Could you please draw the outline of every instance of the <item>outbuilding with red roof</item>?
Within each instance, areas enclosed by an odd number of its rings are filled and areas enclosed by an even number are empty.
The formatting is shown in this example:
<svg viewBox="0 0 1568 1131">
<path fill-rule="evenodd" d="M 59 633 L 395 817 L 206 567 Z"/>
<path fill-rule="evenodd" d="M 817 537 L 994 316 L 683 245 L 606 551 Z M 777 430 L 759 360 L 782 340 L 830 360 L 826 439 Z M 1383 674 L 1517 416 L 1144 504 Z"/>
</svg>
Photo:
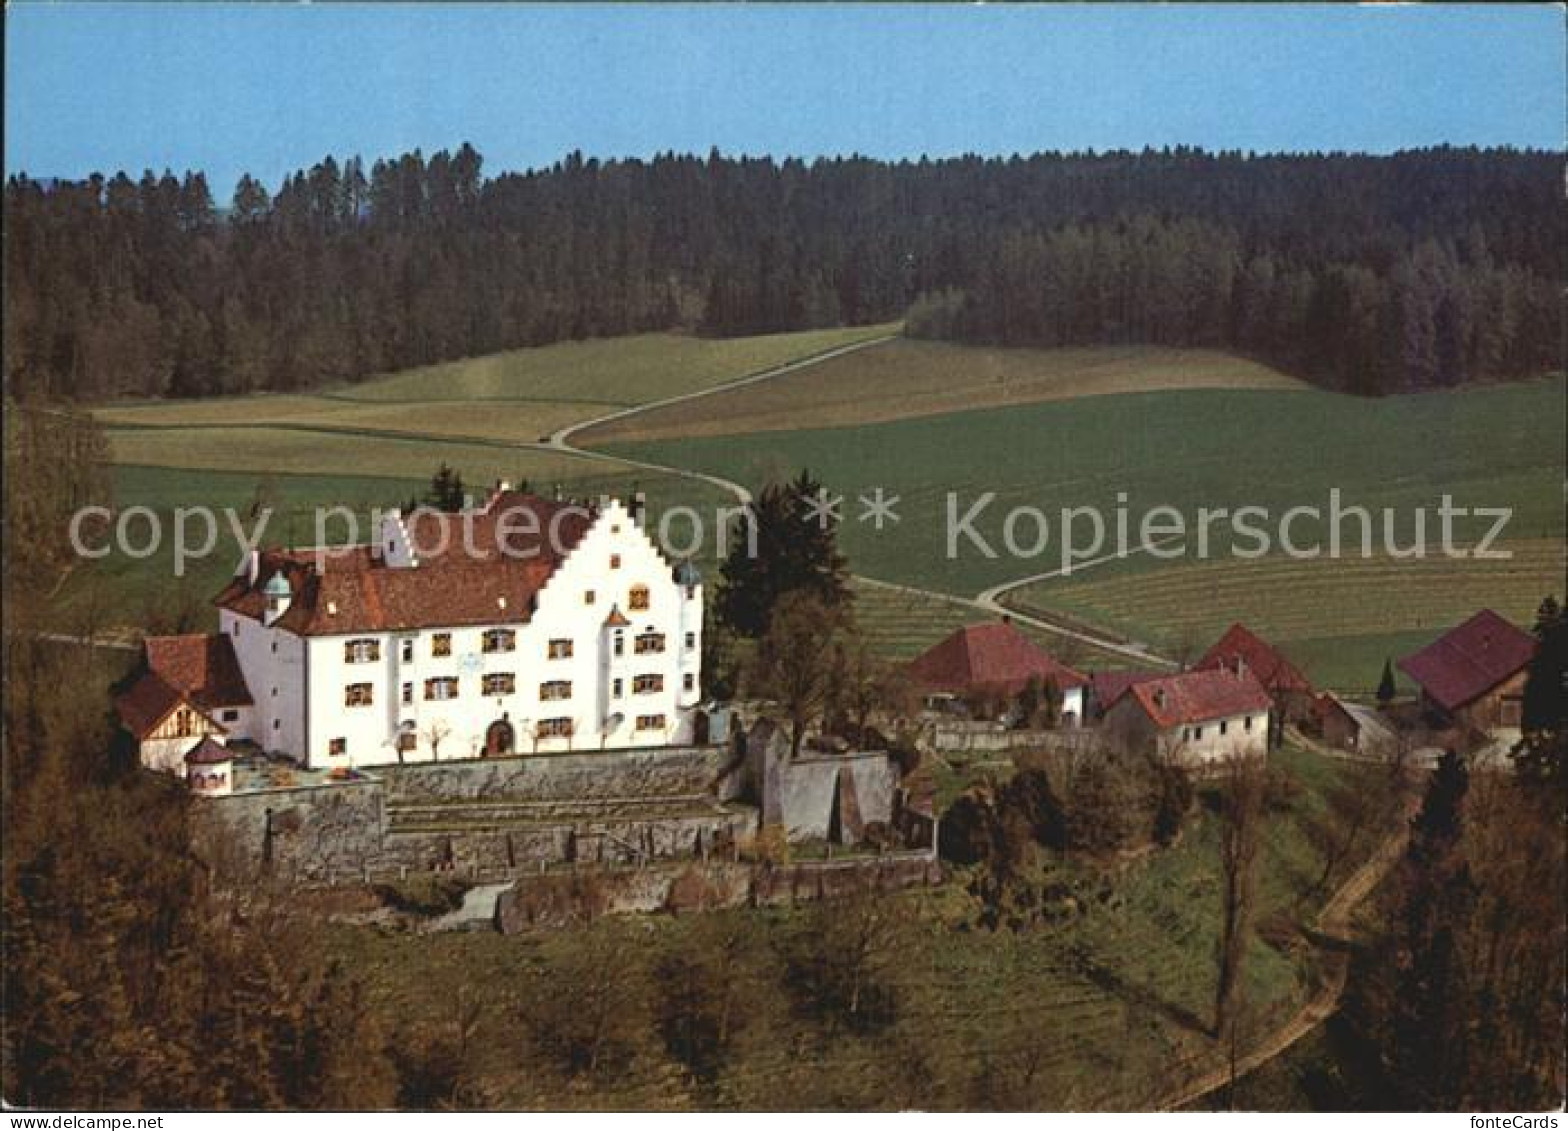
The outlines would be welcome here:
<svg viewBox="0 0 1568 1131">
<path fill-rule="evenodd" d="M 1398 667 L 1421 687 L 1424 702 L 1435 713 L 1455 723 L 1492 735 L 1518 731 L 1521 724 L 1522 697 L 1528 668 L 1538 645 L 1534 637 L 1489 609 L 1481 611 L 1419 651 L 1398 661 Z"/>
<path fill-rule="evenodd" d="M 1060 710 L 1063 720 L 1075 723 L 1083 718 L 1083 691 L 1088 682 L 1087 676 L 1061 663 L 1007 621 L 973 624 L 957 630 L 911 662 L 906 670 L 917 687 L 928 696 L 960 697 L 976 694 L 1015 696 L 1034 679 L 1055 687 L 1061 698 Z"/>
</svg>

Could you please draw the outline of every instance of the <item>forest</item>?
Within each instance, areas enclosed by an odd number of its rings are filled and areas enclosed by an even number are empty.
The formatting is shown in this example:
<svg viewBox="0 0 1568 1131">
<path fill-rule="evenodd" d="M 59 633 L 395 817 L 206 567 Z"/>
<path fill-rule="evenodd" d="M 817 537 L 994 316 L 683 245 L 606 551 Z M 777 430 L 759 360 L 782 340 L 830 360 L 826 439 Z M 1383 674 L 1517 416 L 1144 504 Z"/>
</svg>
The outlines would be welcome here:
<svg viewBox="0 0 1568 1131">
<path fill-rule="evenodd" d="M 1231 348 L 1332 388 L 1370 394 L 1541 374 L 1561 368 L 1559 283 L 1568 249 L 1560 199 L 1560 153 L 1440 148 L 1377 155 L 1264 155 L 1179 149 L 887 162 L 855 157 L 814 160 L 663 154 L 651 160 L 598 160 L 574 153 L 550 168 L 485 177 L 482 156 L 466 143 L 455 150 L 374 161 L 327 158 L 270 189 L 249 174 L 220 202 L 203 172 L 95 175 L 81 182 L 14 175 L 5 186 L 5 379 L 8 396 L 25 399 L 185 396 L 305 388 L 418 365 L 563 340 L 667 330 L 726 336 L 908 318 L 909 333 L 968 342 L 1028 345 L 1147 343 Z"/>
</svg>

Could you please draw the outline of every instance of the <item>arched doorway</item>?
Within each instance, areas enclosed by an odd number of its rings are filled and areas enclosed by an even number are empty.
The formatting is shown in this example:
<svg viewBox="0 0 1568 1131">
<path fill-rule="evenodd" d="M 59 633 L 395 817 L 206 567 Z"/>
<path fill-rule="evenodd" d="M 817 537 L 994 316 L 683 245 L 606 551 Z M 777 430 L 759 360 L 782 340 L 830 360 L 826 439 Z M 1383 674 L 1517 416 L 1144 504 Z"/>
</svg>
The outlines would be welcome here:
<svg viewBox="0 0 1568 1131">
<path fill-rule="evenodd" d="M 491 723 L 486 730 L 484 751 L 486 757 L 494 757 L 513 753 L 515 744 L 515 731 L 507 716 L 503 714 L 502 718 Z"/>
</svg>

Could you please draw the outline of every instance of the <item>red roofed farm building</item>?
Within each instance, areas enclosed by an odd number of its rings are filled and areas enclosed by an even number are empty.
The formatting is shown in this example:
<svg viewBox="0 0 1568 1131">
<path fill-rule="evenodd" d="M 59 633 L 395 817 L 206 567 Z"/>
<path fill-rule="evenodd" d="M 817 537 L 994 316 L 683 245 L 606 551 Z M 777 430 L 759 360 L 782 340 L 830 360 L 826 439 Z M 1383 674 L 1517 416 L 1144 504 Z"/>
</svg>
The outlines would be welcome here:
<svg viewBox="0 0 1568 1131">
<path fill-rule="evenodd" d="M 959 629 L 912 661 L 906 670 L 918 689 L 927 696 L 960 697 L 976 694 L 1015 696 L 1035 677 L 1055 687 L 1061 696 L 1061 718 L 1072 726 L 1083 719 L 1083 694 L 1088 678 L 1056 660 L 1008 622 L 992 622 L 971 625 Z"/>
<path fill-rule="evenodd" d="M 1274 699 L 1276 712 L 1286 721 L 1304 721 L 1312 717 L 1315 699 L 1315 689 L 1305 675 L 1277 648 L 1240 623 L 1231 626 L 1194 666 L 1198 670 L 1222 668 L 1250 672 Z"/>
<path fill-rule="evenodd" d="M 1483 733 L 1498 735 L 1518 732 L 1521 724 L 1522 699 L 1527 669 L 1535 653 L 1536 639 L 1490 610 L 1481 611 L 1419 651 L 1398 661 L 1398 666 L 1422 688 L 1423 702 L 1432 712 L 1449 721 Z"/>
<path fill-rule="evenodd" d="M 115 707 L 124 727 L 137 742 L 141 762 L 150 768 L 185 775 L 185 756 L 209 736 L 225 737 L 232 731 L 244 731 L 250 725 L 254 704 L 229 640 L 221 635 L 191 634 L 145 638 L 139 670 L 132 682 L 116 696 Z"/>
<path fill-rule="evenodd" d="M 1103 725 L 1112 745 L 1127 753 L 1154 753 L 1195 766 L 1216 763 L 1227 758 L 1266 755 L 1268 747 L 1269 719 L 1273 701 L 1266 688 L 1251 674 L 1218 667 L 1144 680 L 1131 684 L 1106 710 Z"/>
</svg>

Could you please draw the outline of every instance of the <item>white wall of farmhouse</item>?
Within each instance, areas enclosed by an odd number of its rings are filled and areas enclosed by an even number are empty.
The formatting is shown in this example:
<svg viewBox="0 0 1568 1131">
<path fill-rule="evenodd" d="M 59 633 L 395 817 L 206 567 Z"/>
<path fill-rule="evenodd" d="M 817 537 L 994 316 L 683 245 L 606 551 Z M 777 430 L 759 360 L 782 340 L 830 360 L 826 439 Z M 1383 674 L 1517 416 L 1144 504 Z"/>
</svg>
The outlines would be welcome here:
<svg viewBox="0 0 1568 1131">
<path fill-rule="evenodd" d="M 1104 726 L 1120 749 L 1135 753 L 1153 751 L 1191 766 L 1214 764 L 1232 757 L 1264 756 L 1267 752 L 1268 713 L 1261 711 L 1160 729 L 1143 709 L 1134 696 L 1125 695 L 1116 702 L 1105 717 Z"/>
<path fill-rule="evenodd" d="M 484 753 L 492 723 L 506 722 L 518 753 L 685 744 L 693 739 L 693 710 L 701 700 L 702 586 L 677 584 L 670 564 L 620 503 L 610 501 L 537 594 L 535 608 L 526 624 L 512 619 L 521 611 L 498 609 L 494 625 L 444 626 L 302 638 L 225 610 L 221 615 L 222 630 L 231 635 L 242 671 L 256 704 L 247 737 L 314 767 L 360 766 L 476 757 Z M 608 624 L 613 609 L 627 624 Z"/>
</svg>

